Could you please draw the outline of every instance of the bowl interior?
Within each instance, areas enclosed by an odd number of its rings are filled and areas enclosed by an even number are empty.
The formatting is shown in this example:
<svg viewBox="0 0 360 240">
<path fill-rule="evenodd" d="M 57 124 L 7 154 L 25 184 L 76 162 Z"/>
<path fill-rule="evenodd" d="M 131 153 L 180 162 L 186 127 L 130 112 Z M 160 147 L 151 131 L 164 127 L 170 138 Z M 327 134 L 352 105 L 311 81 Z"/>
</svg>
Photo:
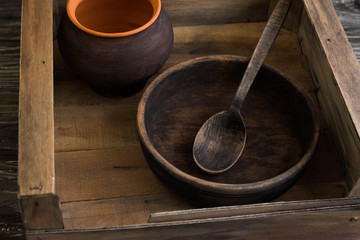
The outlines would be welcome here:
<svg viewBox="0 0 360 240">
<path fill-rule="evenodd" d="M 146 132 L 152 144 L 163 157 L 181 171 L 199 178 L 214 182 L 236 184 L 258 182 L 275 176 L 285 171 L 295 165 L 306 151 L 312 141 L 314 129 L 311 112 L 304 96 L 296 84 L 294 85 L 277 72 L 267 68 L 262 68 L 257 77 L 243 105 L 241 112 L 246 126 L 247 138 L 245 148 L 238 162 L 228 171 L 219 175 L 210 175 L 201 171 L 194 162 L 192 154 L 192 146 L 197 132 L 203 123 L 212 115 L 227 108 L 232 100 L 247 64 L 247 59 L 238 58 L 225 60 L 205 60 L 180 68 L 166 75 L 154 86 L 147 100 L 144 115 Z"/>
<path fill-rule="evenodd" d="M 155 20 L 159 14 L 161 6 L 160 0 L 134 0 L 130 1 L 126 0 L 69 0 L 67 6 L 67 13 L 72 22 L 79 28 L 91 34 L 106 37 L 119 37 L 132 35 L 149 27 Z"/>
</svg>

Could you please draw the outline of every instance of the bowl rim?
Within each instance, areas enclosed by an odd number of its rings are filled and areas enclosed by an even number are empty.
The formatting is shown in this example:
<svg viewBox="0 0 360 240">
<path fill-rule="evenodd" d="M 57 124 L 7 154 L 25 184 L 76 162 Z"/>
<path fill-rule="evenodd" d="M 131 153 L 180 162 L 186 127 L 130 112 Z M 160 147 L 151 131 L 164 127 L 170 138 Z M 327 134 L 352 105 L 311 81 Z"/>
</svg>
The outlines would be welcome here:
<svg viewBox="0 0 360 240">
<path fill-rule="evenodd" d="M 236 55 L 209 55 L 188 60 L 171 67 L 153 79 L 153 80 L 144 91 L 138 106 L 137 120 L 137 124 L 140 141 L 146 149 L 160 165 L 176 179 L 182 182 L 190 185 L 202 191 L 222 195 L 237 195 L 250 194 L 264 192 L 271 190 L 282 184 L 294 179 L 305 168 L 311 157 L 317 145 L 320 133 L 320 121 L 318 109 L 305 88 L 295 79 L 273 67 L 267 64 L 263 64 L 262 68 L 266 68 L 275 73 L 282 76 L 285 79 L 298 91 L 303 95 L 307 106 L 311 114 L 314 129 L 312 138 L 308 148 L 297 163 L 288 169 L 276 176 L 256 182 L 236 184 L 226 183 L 220 183 L 207 180 L 196 177 L 184 172 L 173 165 L 164 158 L 155 148 L 147 134 L 145 122 L 145 111 L 148 99 L 155 88 L 168 76 L 173 73 L 189 67 L 195 63 L 212 61 L 216 60 L 229 61 L 249 61 L 249 58 Z"/>
<path fill-rule="evenodd" d="M 148 0 L 152 6 L 154 10 L 153 14 L 149 21 L 147 22 L 143 25 L 137 28 L 130 31 L 111 33 L 102 32 L 90 29 L 80 23 L 77 19 L 75 15 L 75 12 L 78 5 L 85 0 L 68 0 L 67 3 L 66 7 L 66 11 L 67 15 L 72 23 L 78 28 L 83 31 L 89 34 L 94 36 L 111 38 L 120 37 L 124 37 L 133 35 L 143 31 L 148 28 L 156 21 L 160 14 L 162 6 L 161 4 L 161 0 Z M 74 9 L 71 8 L 72 5 L 75 5 Z"/>
</svg>

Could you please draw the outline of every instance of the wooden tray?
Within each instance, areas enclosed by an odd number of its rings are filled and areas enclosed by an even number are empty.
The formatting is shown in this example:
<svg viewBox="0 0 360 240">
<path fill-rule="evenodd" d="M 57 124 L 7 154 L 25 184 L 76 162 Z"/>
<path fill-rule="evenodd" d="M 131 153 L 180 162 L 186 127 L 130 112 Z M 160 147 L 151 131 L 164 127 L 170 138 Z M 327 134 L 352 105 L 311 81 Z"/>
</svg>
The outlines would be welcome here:
<svg viewBox="0 0 360 240">
<path fill-rule="evenodd" d="M 360 199 L 355 198 L 360 194 L 360 103 L 360 67 L 333 8 L 330 0 L 315 1 L 311 0 L 294 1 L 284 26 L 265 63 L 283 71 L 300 81 L 317 102 L 322 114 L 322 131 L 318 148 L 305 173 L 293 188 L 272 203 L 204 209 L 196 208 L 161 183 L 150 170 L 141 151 L 135 121 L 140 93 L 130 97 L 107 98 L 97 95 L 87 84 L 76 78 L 63 61 L 57 47 L 56 36 L 56 16 L 65 11 L 63 1 L 31 0 L 23 1 L 19 118 L 19 198 L 28 239 L 165 239 L 190 237 L 194 238 L 207 237 L 222 239 L 242 238 L 307 239 L 351 238 L 360 235 L 359 218 Z M 250 57 L 268 17 L 275 4 L 276 0 L 162 0 L 163 4 L 169 15 L 174 27 L 175 41 L 171 56 L 160 72 L 177 63 L 199 56 L 214 54 L 235 54 Z"/>
</svg>

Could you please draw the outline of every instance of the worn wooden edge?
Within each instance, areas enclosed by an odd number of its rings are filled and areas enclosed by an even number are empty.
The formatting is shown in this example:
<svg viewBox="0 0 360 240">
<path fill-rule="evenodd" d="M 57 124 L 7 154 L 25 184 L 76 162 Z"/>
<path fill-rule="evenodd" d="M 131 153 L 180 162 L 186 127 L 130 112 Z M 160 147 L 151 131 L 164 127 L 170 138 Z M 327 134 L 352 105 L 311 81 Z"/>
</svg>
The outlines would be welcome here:
<svg viewBox="0 0 360 240">
<path fill-rule="evenodd" d="M 18 158 L 19 172 L 18 176 L 19 192 L 20 196 L 28 195 L 47 194 L 55 192 L 54 175 L 54 125 L 53 102 L 53 69 L 52 38 L 50 32 L 52 32 L 52 2 L 44 0 L 30 0 L 28 1 L 23 1 L 22 14 L 21 46 L 19 100 L 19 135 Z"/>
<path fill-rule="evenodd" d="M 263 214 L 282 214 L 280 213 L 288 214 L 295 211 L 318 211 L 330 209 L 343 208 L 350 207 L 359 203 L 359 199 L 355 198 L 345 198 L 341 199 L 310 200 L 292 201 L 284 201 L 256 204 L 233 206 L 229 206 L 209 208 L 194 209 L 178 211 L 164 212 L 154 213 L 150 215 L 148 223 L 155 223 L 179 221 L 190 221 L 200 219 L 220 218 L 240 216 L 245 216 Z"/>
<path fill-rule="evenodd" d="M 330 0 L 318 1 L 304 0 L 306 14 L 303 14 L 303 31 L 299 30 L 299 36 L 303 51 L 307 58 L 313 76 L 317 85 L 317 96 L 331 136 L 336 144 L 339 155 L 344 163 L 344 168 L 347 173 L 347 177 L 349 180 L 349 188 L 352 189 L 349 196 L 360 196 L 360 134 L 360 66 Z M 312 31 L 316 37 L 316 41 L 311 41 L 309 31 Z"/>
<path fill-rule="evenodd" d="M 63 224 L 62 213 L 60 207 L 59 197 L 54 194 L 42 194 L 44 195 L 24 196 L 20 198 L 20 206 L 22 210 L 22 214 L 23 222 L 25 226 L 28 230 L 47 229 L 63 229 Z"/>
<path fill-rule="evenodd" d="M 53 2 L 45 0 L 28 0 L 22 2 L 22 12 L 20 66 L 19 104 L 18 167 L 18 172 L 19 200 L 24 224 L 27 229 L 45 229 L 62 228 L 62 217 L 58 198 L 55 193 L 55 168 L 54 145 L 54 122 L 53 99 L 53 41 L 52 37 L 53 25 Z"/>
<path fill-rule="evenodd" d="M 330 201 L 320 206 L 309 207 L 302 209 L 295 209 L 287 211 L 277 211 L 271 212 L 242 214 L 235 216 L 208 218 L 203 218 L 190 220 L 143 224 L 109 228 L 89 229 L 56 230 L 52 231 L 27 231 L 27 239 L 43 240 L 48 239 L 54 240 L 61 239 L 163 239 L 183 238 L 190 237 L 194 239 L 210 237 L 212 239 L 238 239 L 242 237 L 244 239 L 258 239 L 268 235 L 271 230 L 271 239 L 329 239 L 329 236 L 336 237 L 331 239 L 337 239 L 345 234 L 350 239 L 359 235 L 360 231 L 359 225 L 360 203 L 360 199 L 341 199 Z"/>
</svg>

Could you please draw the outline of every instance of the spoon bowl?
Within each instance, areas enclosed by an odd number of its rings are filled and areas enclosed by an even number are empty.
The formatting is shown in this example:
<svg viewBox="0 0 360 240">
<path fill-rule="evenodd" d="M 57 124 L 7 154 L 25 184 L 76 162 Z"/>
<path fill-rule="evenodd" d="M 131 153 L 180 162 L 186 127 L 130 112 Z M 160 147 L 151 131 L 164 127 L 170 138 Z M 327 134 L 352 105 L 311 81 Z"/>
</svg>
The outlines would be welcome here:
<svg viewBox="0 0 360 240">
<path fill-rule="evenodd" d="M 215 114 L 204 123 L 196 136 L 195 142 L 200 143 L 193 146 L 193 156 L 196 163 L 203 171 L 212 174 L 217 174 L 227 170 L 233 166 L 239 158 L 245 146 L 246 134 L 245 125 L 239 110 L 235 108 L 229 108 L 228 110 Z M 206 165 L 206 168 L 202 167 Z"/>
</svg>

